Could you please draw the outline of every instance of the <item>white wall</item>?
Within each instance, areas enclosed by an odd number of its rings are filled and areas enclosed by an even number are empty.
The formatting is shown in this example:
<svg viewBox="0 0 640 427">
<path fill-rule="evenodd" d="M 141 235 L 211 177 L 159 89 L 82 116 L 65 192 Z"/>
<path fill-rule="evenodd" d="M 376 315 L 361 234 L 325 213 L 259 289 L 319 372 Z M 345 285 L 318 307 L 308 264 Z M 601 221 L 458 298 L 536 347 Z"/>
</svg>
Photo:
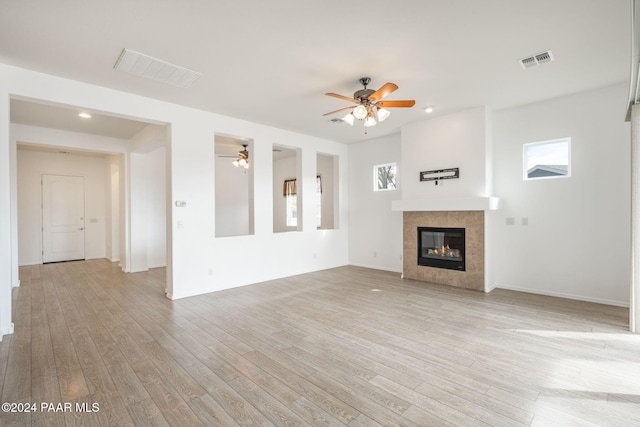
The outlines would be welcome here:
<svg viewBox="0 0 640 427">
<path fill-rule="evenodd" d="M 490 195 L 490 182 L 487 178 L 487 168 L 490 161 L 490 111 L 482 107 L 411 123 L 403 127 L 402 133 L 351 145 L 349 170 L 350 184 L 350 264 L 402 272 L 402 212 L 391 210 L 391 202 L 395 200 L 407 200 L 433 198 L 457 198 L 482 197 Z M 394 191 L 373 192 L 373 166 L 396 162 L 398 167 L 398 189 Z M 460 167 L 460 178 L 440 181 L 437 186 L 432 182 L 420 182 L 419 175 L 421 171 L 442 169 Z"/>
<path fill-rule="evenodd" d="M 105 222 L 106 230 L 106 235 L 105 256 L 109 261 L 114 262 L 120 261 L 120 242 L 121 228 L 120 219 L 121 215 L 120 210 L 120 197 L 121 199 L 120 183 L 123 165 L 123 160 L 121 155 L 110 155 L 105 158 L 105 177 L 106 187 L 105 191 L 106 197 L 106 218 Z"/>
<path fill-rule="evenodd" d="M 147 185 L 147 207 L 147 263 L 149 268 L 166 267 L 166 256 L 167 250 L 166 241 L 166 205 L 167 201 L 166 194 L 166 151 L 165 147 L 160 147 L 151 152 L 146 155 L 147 166 L 146 171 L 147 175 L 146 179 Z"/>
<path fill-rule="evenodd" d="M 126 213 L 127 219 L 129 226 L 126 241 L 127 246 L 126 253 L 126 259 L 124 271 L 129 272 L 140 272 L 148 270 L 148 247 L 147 224 L 149 220 L 149 210 L 147 209 L 148 191 L 148 172 L 147 155 L 142 153 L 130 153 L 129 158 L 127 179 L 128 201 L 129 208 Z"/>
<path fill-rule="evenodd" d="M 391 201 L 400 199 L 405 177 L 400 174 L 397 179 L 398 190 L 373 192 L 373 167 L 377 165 L 396 162 L 400 172 L 401 161 L 400 134 L 389 136 L 349 145 L 349 191 L 350 195 L 349 258 L 350 264 L 367 267 L 398 272 L 402 272 L 402 212 L 391 211 Z"/>
<path fill-rule="evenodd" d="M 178 276 L 183 289 L 169 291 L 173 298 L 207 292 L 347 264 L 348 231 L 346 218 L 348 203 L 347 179 L 342 177 L 340 184 L 340 213 L 342 228 L 335 230 L 316 230 L 313 198 L 303 200 L 302 231 L 295 233 L 273 233 L 273 160 L 272 148 L 274 144 L 300 149 L 300 165 L 299 184 L 306 195 L 315 191 L 316 157 L 318 151 L 337 155 L 346 160 L 340 164 L 340 177 L 346 176 L 347 147 L 342 144 L 202 112 L 190 110 L 188 115 L 178 114 L 172 121 L 172 190 L 174 200 L 185 200 L 188 204 L 185 209 L 173 208 L 173 284 Z M 212 174 L 211 161 L 214 157 L 214 146 L 211 142 L 216 133 L 231 135 L 240 135 L 253 140 L 251 168 L 253 175 L 255 222 L 254 235 L 215 238 L 214 220 L 215 216 L 214 197 L 215 182 L 209 178 Z M 183 221 L 184 228 L 178 231 L 176 221 Z"/>
<path fill-rule="evenodd" d="M 16 192 L 11 189 L 15 187 L 15 148 L 10 144 L 9 129 L 9 105 L 10 101 L 8 88 L 0 83 L 0 341 L 3 335 L 13 333 L 12 312 L 12 287 L 18 284 L 17 271 L 17 244 L 13 244 L 17 239 L 17 211 Z"/>
<path fill-rule="evenodd" d="M 0 64 L 0 111 L 8 115 L 8 100 L 10 96 L 83 107 L 108 114 L 168 125 L 168 157 L 170 173 L 167 192 L 169 201 L 167 242 L 170 241 L 167 292 L 172 299 L 348 264 L 348 225 L 347 216 L 348 200 L 347 175 L 348 151 L 346 145 L 173 104 Z M 273 233 L 272 147 L 274 143 L 301 149 L 301 183 L 312 192 L 315 185 L 317 152 L 339 156 L 339 230 L 316 230 L 313 216 L 313 200 L 305 200 L 303 225 L 300 233 Z M 243 135 L 253 140 L 252 164 L 254 188 L 255 220 L 253 235 L 236 237 L 215 238 L 215 199 L 214 136 L 218 134 Z M 9 158 L 8 133 L 0 132 L 0 159 Z M 0 194 L 10 194 L 11 184 L 0 175 Z M 8 206 L 0 200 L 1 218 L 10 218 L 11 201 Z M 0 305 L 0 320 L 11 318 L 6 305 Z M 0 292 L 7 293 L 11 285 L 10 272 L 6 283 L 0 282 Z M 3 260 L 11 259 L 11 252 L 2 250 L 0 256 Z M 177 200 L 187 201 L 187 207 L 179 208 L 173 204 Z M 0 330 L 10 327 L 10 323 L 0 325 Z M 184 227 L 178 230 L 178 220 Z"/>
<path fill-rule="evenodd" d="M 626 85 L 619 85 L 538 103 L 494 112 L 494 178 L 495 194 L 503 199 L 503 209 L 489 214 L 492 235 L 490 252 L 494 263 L 494 286 L 531 292 L 627 306 L 629 300 L 630 228 L 630 126 L 624 122 Z M 547 140 L 571 136 L 571 178 L 524 182 L 522 176 L 522 144 Z M 508 217 L 515 218 L 515 225 L 507 226 L 504 221 Z M 522 218 L 528 218 L 529 226 L 522 226 Z"/>
<path fill-rule="evenodd" d="M 18 216 L 19 265 L 30 265 L 42 263 L 42 241 L 41 180 L 43 174 L 78 176 L 84 177 L 85 197 L 85 259 L 105 258 L 105 222 L 106 218 L 105 203 L 105 161 L 104 157 L 59 154 L 18 149 L 17 162 Z"/>
<path fill-rule="evenodd" d="M 487 165 L 490 151 L 489 130 L 489 111 L 483 106 L 443 116 L 412 123 L 402 128 L 402 172 L 403 178 L 402 199 L 407 200 L 430 198 L 458 198 L 490 196 L 487 179 Z M 434 181 L 420 182 L 419 175 L 421 171 L 436 170 L 459 167 L 460 178 L 439 181 L 437 186 Z"/>
<path fill-rule="evenodd" d="M 48 147 L 52 149 L 64 149 L 85 151 L 90 154 L 114 152 L 115 153 L 124 153 L 128 151 L 130 142 L 126 140 L 74 132 L 16 124 L 11 124 L 10 138 L 12 147 L 16 147 L 17 143 Z M 104 216 L 99 223 L 89 223 L 91 217 L 87 216 L 87 228 L 93 228 L 98 224 L 105 229 L 101 240 L 91 238 L 89 246 L 95 248 L 86 254 L 91 258 L 107 257 L 108 259 L 117 258 L 120 252 L 118 246 L 120 238 L 120 218 L 113 218 L 111 211 L 113 204 L 112 197 L 118 197 L 117 193 L 120 189 L 116 187 L 109 188 L 109 183 L 114 177 L 107 174 L 116 173 L 115 179 L 119 179 L 122 165 L 122 154 L 118 154 L 118 159 L 113 167 L 107 165 L 112 162 L 105 157 L 102 161 L 103 166 L 102 179 L 104 186 L 101 193 L 104 198 Z M 20 233 L 16 230 L 15 234 L 16 238 L 15 253 L 25 254 L 25 250 L 32 254 L 27 257 L 21 256 L 19 263 L 24 264 L 32 264 L 41 262 L 41 256 L 39 261 L 34 262 L 33 249 L 26 249 L 22 246 L 31 247 L 33 238 L 41 239 L 40 233 L 41 223 L 32 219 L 29 223 L 29 231 L 22 225 Z M 16 217 L 19 218 L 24 213 L 28 216 L 32 216 L 36 213 L 31 210 L 18 209 L 18 193 L 17 186 L 11 190 L 16 193 Z M 90 167 L 80 165 L 86 156 L 78 156 L 79 160 L 71 165 L 72 169 L 84 171 Z M 20 198 L 39 197 L 39 186 L 37 195 L 28 193 L 20 194 Z M 18 234 L 25 243 L 21 245 L 17 240 Z M 89 198 L 93 199 L 98 192 L 93 191 Z M 115 190 L 116 194 L 111 194 L 109 190 Z M 29 234 L 32 238 L 22 237 Z M 49 167 L 48 161 L 43 167 Z M 107 171 L 107 167 L 114 170 Z M 13 167 L 14 171 L 19 168 Z"/>
<path fill-rule="evenodd" d="M 630 200 L 629 125 L 624 122 L 626 85 L 619 85 L 539 103 L 485 114 L 484 109 L 474 109 L 409 125 L 402 130 L 402 163 L 398 182 L 404 198 L 496 196 L 501 198 L 503 209 L 487 213 L 488 246 L 486 255 L 491 265 L 490 289 L 498 287 L 627 306 L 629 295 Z M 349 254 L 350 264 L 401 271 L 402 229 L 401 212 L 390 212 L 390 201 L 403 198 L 396 192 L 373 193 L 372 188 L 372 166 L 400 160 L 400 135 L 349 145 L 350 232 Z M 572 136 L 572 178 L 557 180 L 527 181 L 522 180 L 522 143 Z M 441 182 L 437 187 L 432 183 L 419 181 L 419 171 L 460 166 L 461 179 Z M 516 226 L 505 225 L 506 217 L 515 218 Z M 475 142 L 465 149 L 460 143 L 465 140 Z M 522 218 L 528 218 L 529 226 L 522 226 Z M 382 255 L 382 248 L 394 249 Z M 479 165 L 469 163 L 480 158 Z"/>
<path fill-rule="evenodd" d="M 129 191 L 129 219 L 130 229 L 128 242 L 129 262 L 125 270 L 129 272 L 146 271 L 150 268 L 162 267 L 166 265 L 167 253 L 166 242 L 167 218 L 167 173 L 166 150 L 168 136 L 167 131 L 167 126 L 150 124 L 130 139 L 129 172 L 126 180 Z"/>
</svg>

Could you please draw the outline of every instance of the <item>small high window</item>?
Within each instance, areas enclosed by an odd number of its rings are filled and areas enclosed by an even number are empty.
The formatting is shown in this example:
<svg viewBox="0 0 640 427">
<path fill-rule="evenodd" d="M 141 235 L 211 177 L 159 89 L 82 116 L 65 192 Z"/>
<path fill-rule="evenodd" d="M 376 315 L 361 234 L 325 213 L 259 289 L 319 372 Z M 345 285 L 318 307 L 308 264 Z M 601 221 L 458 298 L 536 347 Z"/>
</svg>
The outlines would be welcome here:
<svg viewBox="0 0 640 427">
<path fill-rule="evenodd" d="M 570 138 L 559 139 L 532 143 L 524 144 L 523 149 L 523 178 L 526 180 L 571 177 L 570 150 Z"/>
<path fill-rule="evenodd" d="M 382 191 L 395 190 L 397 187 L 397 170 L 396 163 L 390 163 L 388 164 L 378 165 L 374 166 L 373 173 L 373 185 L 374 191 Z"/>
</svg>

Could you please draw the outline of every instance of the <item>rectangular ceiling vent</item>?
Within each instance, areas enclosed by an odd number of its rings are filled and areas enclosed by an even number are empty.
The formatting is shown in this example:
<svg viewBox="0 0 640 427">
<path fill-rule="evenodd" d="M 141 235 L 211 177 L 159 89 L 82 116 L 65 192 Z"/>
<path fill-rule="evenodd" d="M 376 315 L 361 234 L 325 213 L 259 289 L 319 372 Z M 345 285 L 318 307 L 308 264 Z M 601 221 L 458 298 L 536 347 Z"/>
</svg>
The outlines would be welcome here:
<svg viewBox="0 0 640 427">
<path fill-rule="evenodd" d="M 528 57 L 522 58 L 518 61 L 523 69 L 529 68 L 545 63 L 553 61 L 554 59 L 552 52 L 549 50 L 544 52 L 533 55 Z"/>
<path fill-rule="evenodd" d="M 182 88 L 188 88 L 203 75 L 202 74 L 186 68 L 166 62 L 150 56 L 124 48 L 114 67 L 117 70 L 125 72 Z"/>
<path fill-rule="evenodd" d="M 340 118 L 333 118 L 329 120 L 332 122 L 335 123 L 343 123 L 344 121 Z"/>
</svg>

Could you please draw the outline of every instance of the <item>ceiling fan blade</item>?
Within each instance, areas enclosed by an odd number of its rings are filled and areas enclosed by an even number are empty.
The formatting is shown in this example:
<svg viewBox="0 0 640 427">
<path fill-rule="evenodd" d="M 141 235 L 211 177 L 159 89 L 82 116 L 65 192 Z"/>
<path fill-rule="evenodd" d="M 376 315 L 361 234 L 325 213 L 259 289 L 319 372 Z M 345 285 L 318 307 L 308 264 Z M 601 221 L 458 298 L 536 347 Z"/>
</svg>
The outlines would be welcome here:
<svg viewBox="0 0 640 427">
<path fill-rule="evenodd" d="M 386 101 L 381 101 L 376 104 L 378 108 L 404 108 L 413 107 L 415 104 L 415 100 L 390 100 Z"/>
<path fill-rule="evenodd" d="M 333 93 L 326 93 L 325 95 L 341 99 L 346 100 L 352 102 L 358 103 L 358 101 L 350 97 L 345 96 Z"/>
<path fill-rule="evenodd" d="M 352 109 L 353 109 L 357 106 L 352 106 L 343 108 L 327 113 L 323 114 L 323 116 L 325 116 L 333 114 L 344 111 Z"/>
<path fill-rule="evenodd" d="M 369 100 L 374 101 L 379 100 L 385 97 L 389 94 L 393 92 L 399 88 L 396 84 L 388 82 L 368 97 Z"/>
</svg>

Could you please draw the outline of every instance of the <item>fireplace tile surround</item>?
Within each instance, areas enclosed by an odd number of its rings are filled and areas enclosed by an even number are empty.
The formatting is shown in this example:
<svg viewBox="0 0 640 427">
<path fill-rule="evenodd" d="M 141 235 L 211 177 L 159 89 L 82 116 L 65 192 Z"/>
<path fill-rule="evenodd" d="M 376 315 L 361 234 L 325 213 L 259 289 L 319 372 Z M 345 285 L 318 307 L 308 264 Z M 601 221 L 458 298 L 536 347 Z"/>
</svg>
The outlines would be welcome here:
<svg viewBox="0 0 640 427">
<path fill-rule="evenodd" d="M 403 211 L 403 278 L 411 279 L 482 291 L 485 289 L 485 232 L 485 211 L 476 210 L 472 211 Z M 421 266 L 417 264 L 418 227 L 449 227 L 466 229 L 466 271 L 449 270 L 440 268 Z"/>
</svg>

